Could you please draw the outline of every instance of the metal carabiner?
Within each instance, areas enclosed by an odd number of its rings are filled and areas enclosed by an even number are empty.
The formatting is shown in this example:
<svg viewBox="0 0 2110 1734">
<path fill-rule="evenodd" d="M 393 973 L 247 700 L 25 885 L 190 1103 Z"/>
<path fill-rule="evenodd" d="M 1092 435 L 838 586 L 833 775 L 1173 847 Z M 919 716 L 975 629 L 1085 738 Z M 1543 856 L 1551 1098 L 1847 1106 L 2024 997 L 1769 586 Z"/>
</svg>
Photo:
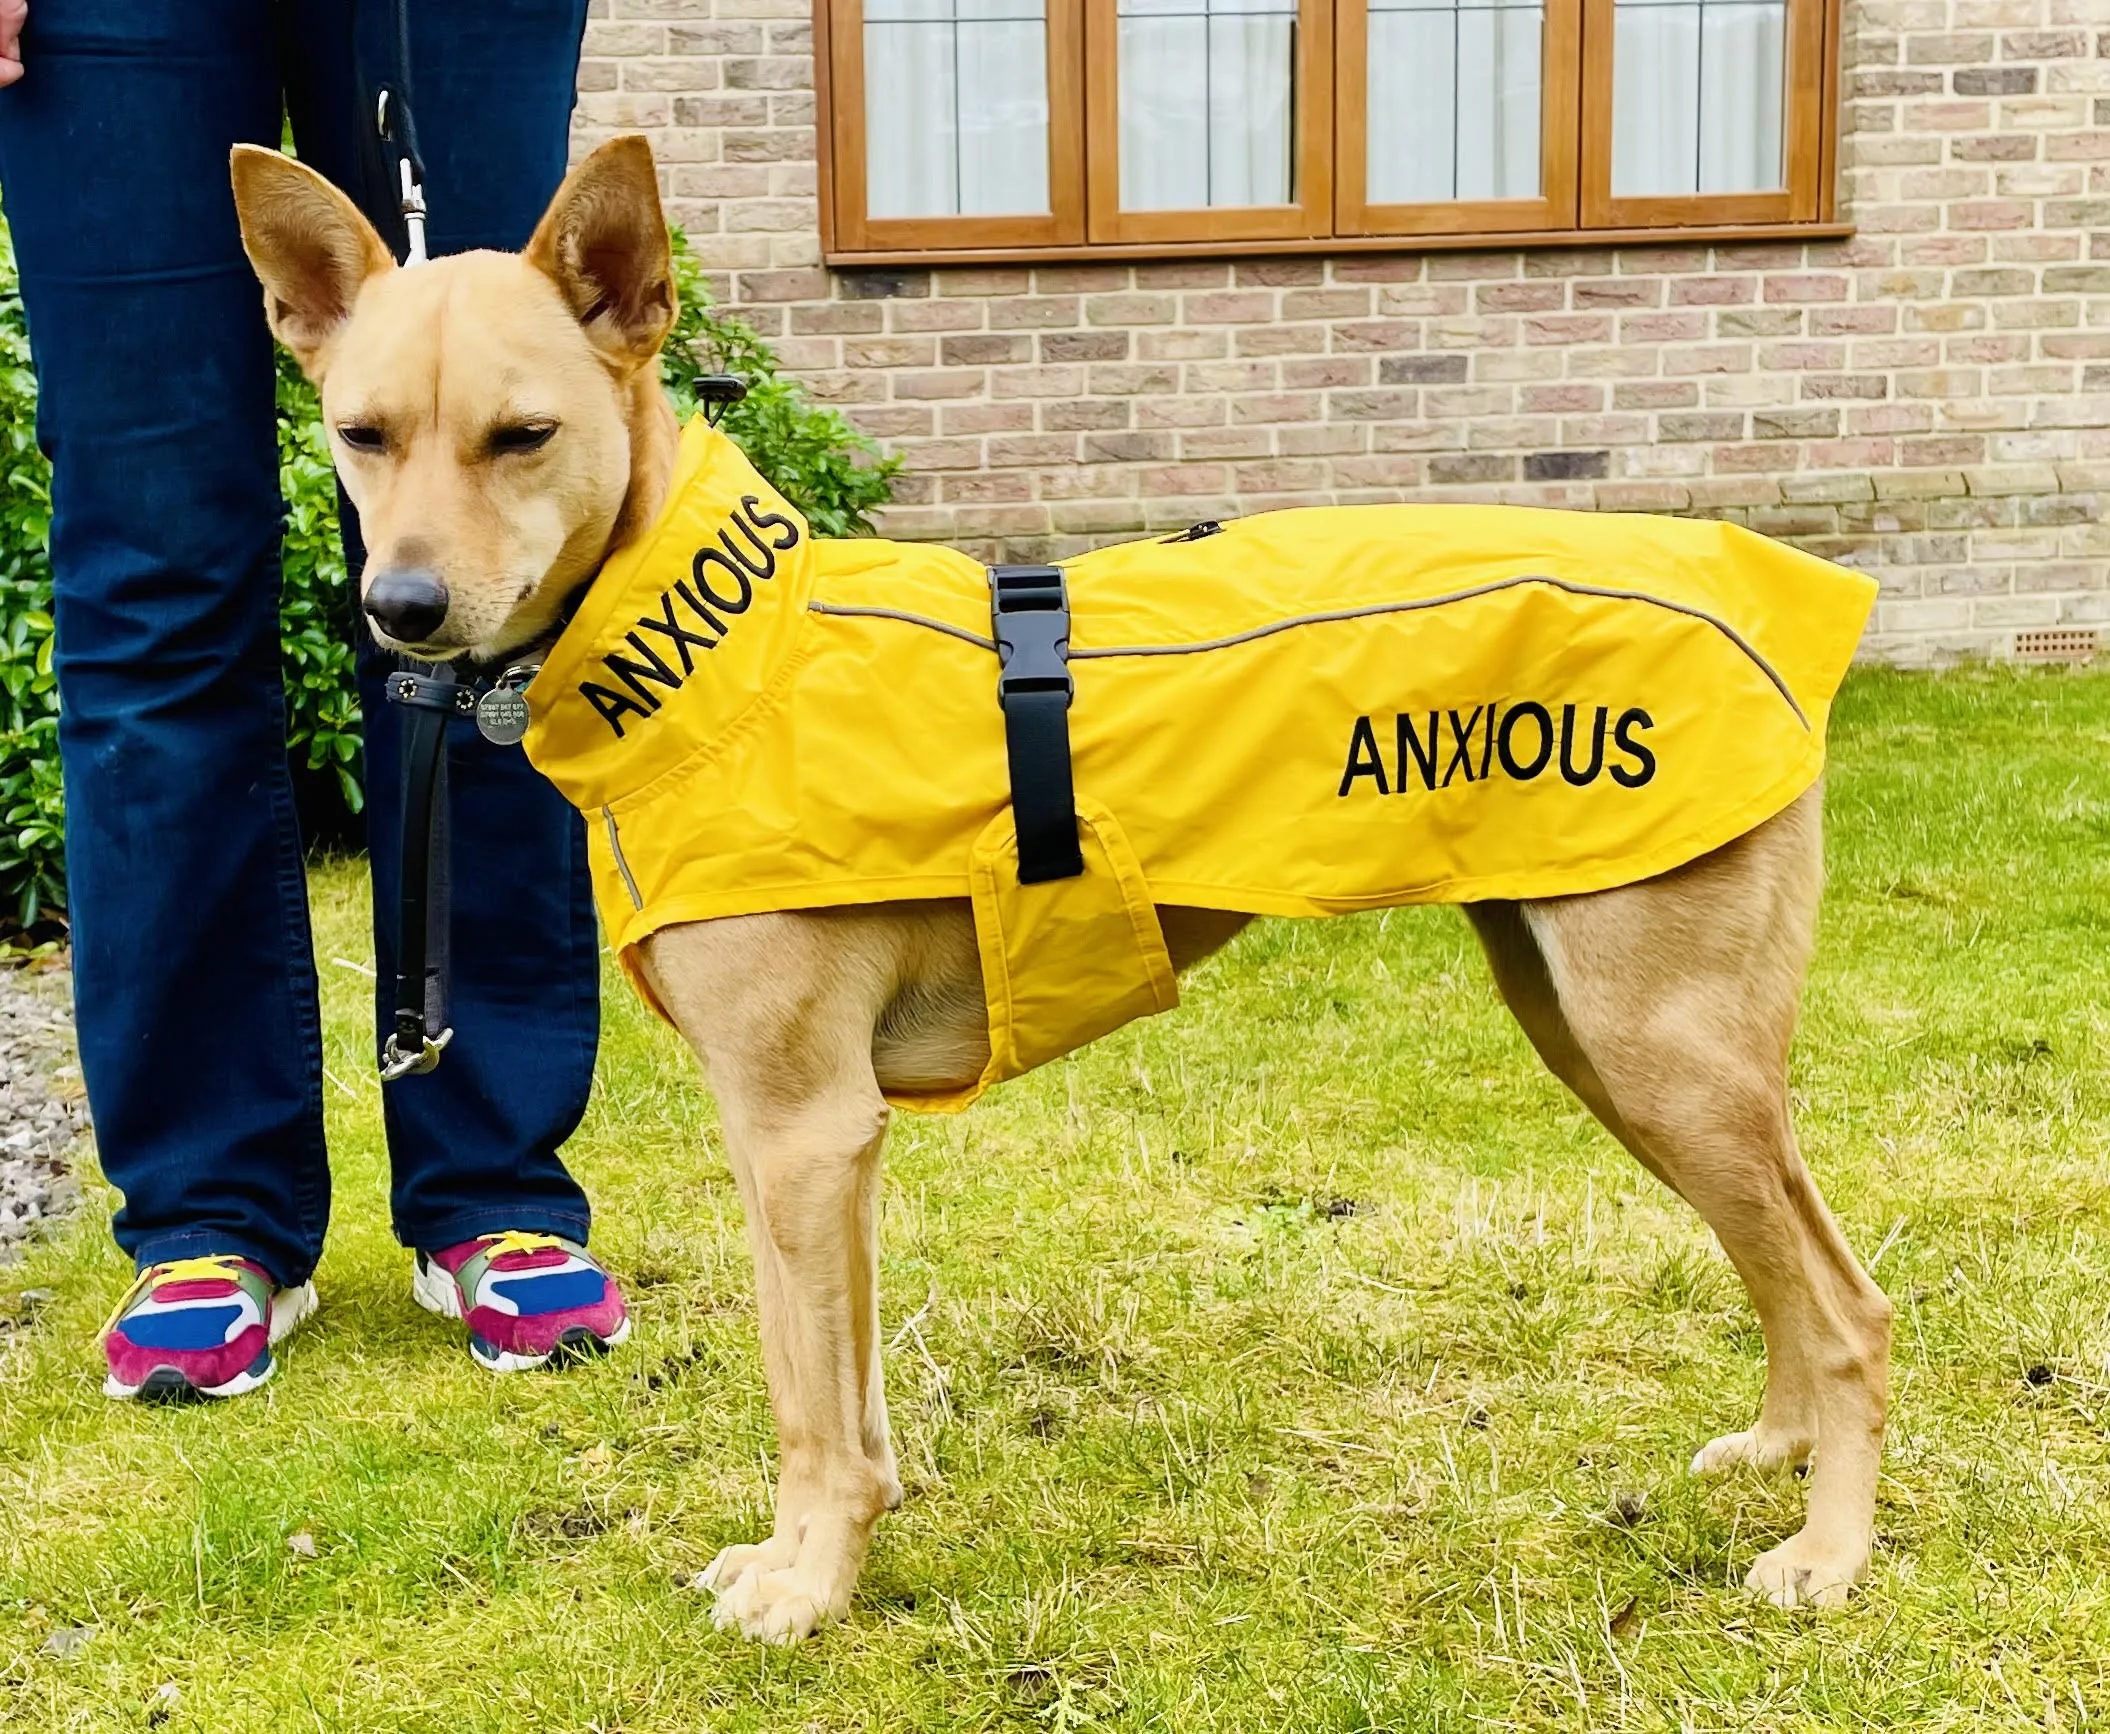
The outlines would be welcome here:
<svg viewBox="0 0 2110 1734">
<path fill-rule="evenodd" d="M 443 1052 L 453 1039 L 454 1031 L 450 1025 L 435 1036 L 423 1036 L 419 1050 L 407 1051 L 400 1046 L 398 1036 L 392 1032 L 384 1043 L 379 1070 L 380 1080 L 385 1083 L 395 1081 L 405 1076 L 429 1073 L 437 1068 Z"/>
</svg>

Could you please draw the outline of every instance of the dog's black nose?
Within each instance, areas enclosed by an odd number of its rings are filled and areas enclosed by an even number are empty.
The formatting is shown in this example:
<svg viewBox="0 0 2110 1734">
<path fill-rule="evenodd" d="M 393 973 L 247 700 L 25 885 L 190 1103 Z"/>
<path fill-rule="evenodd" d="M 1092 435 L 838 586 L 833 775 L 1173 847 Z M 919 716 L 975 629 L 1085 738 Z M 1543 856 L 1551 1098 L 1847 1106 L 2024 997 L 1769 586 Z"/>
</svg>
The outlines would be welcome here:
<svg viewBox="0 0 2110 1734">
<path fill-rule="evenodd" d="M 401 643 L 414 644 L 427 641 L 446 619 L 450 598 L 446 586 L 432 572 L 414 569 L 385 572 L 375 576 L 367 587 L 363 607 L 380 631 Z"/>
</svg>

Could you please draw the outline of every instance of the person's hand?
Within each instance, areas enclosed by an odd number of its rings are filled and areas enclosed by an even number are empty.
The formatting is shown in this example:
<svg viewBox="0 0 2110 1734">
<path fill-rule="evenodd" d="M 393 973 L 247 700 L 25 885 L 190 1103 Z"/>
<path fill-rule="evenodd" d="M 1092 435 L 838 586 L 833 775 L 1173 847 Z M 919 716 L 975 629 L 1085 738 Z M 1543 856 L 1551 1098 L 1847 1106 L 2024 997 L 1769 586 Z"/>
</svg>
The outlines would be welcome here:
<svg viewBox="0 0 2110 1734">
<path fill-rule="evenodd" d="M 20 38 L 28 14 L 28 0 L 0 0 L 0 89 L 21 79 L 24 70 L 21 55 Z"/>
</svg>

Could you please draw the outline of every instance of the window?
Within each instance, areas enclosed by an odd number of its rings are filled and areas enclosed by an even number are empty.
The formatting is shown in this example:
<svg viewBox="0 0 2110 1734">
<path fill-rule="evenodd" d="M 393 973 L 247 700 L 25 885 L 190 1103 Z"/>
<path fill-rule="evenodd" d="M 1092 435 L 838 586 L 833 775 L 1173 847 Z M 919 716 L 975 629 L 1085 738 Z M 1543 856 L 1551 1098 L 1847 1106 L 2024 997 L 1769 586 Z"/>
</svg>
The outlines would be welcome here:
<svg viewBox="0 0 2110 1734">
<path fill-rule="evenodd" d="M 1830 232 L 1839 0 L 818 0 L 824 243 L 835 263 L 1071 257 L 1511 242 L 1583 242 L 1666 231 L 1743 235 Z"/>
</svg>

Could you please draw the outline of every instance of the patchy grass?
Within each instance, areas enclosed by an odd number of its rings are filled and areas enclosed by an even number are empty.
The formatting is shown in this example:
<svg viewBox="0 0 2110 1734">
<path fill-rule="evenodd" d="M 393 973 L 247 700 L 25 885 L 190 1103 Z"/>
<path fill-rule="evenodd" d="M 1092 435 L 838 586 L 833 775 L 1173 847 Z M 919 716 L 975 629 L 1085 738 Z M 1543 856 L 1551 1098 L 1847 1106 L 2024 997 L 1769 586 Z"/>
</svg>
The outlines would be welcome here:
<svg viewBox="0 0 2110 1734">
<path fill-rule="evenodd" d="M 1761 1386 L 1759 1334 L 1713 1242 L 1544 1076 L 1498 1008 L 1463 922 L 1446 910 L 1258 928 L 1191 979 L 1186 1009 L 1004 1090 L 964 1120 L 904 1119 L 892 1144 L 884 1278 L 894 1412 L 910 1499 L 880 1538 L 851 1621 L 798 1651 L 768 1652 L 719 1635 L 684 1576 L 766 1524 L 767 1427 L 737 1205 L 685 1058 L 615 989 L 593 1112 L 574 1149 L 641 1328 L 611 1363 L 562 1376 L 489 1380 L 409 1298 L 406 1257 L 389 1243 L 364 1001 L 364 889 L 347 865 L 316 875 L 340 1214 L 319 1279 L 325 1307 L 262 1396 L 205 1413 L 130 1410 L 101 1400 L 92 1334 L 127 1275 L 93 1219 L 0 1278 L 0 1315 L 28 1287 L 58 1297 L 0 1337 L 0 1728 L 209 1730 L 1127 1730 L 2068 1728 L 2110 1716 L 2110 1181 L 2104 1004 L 2110 873 L 2110 678 L 1980 672 L 1942 678 L 1857 674 L 1841 705 L 1830 807 L 1832 890 L 1796 1068 L 1805 1145 L 1851 1238 L 1899 1305 L 1894 1415 L 1873 1584 L 1843 1616 L 1778 1615 L 1734 1588 L 1749 1557 L 1799 1523 L 1799 1486 L 1684 1478 L 1695 1445 L 1746 1423 Z"/>
</svg>

